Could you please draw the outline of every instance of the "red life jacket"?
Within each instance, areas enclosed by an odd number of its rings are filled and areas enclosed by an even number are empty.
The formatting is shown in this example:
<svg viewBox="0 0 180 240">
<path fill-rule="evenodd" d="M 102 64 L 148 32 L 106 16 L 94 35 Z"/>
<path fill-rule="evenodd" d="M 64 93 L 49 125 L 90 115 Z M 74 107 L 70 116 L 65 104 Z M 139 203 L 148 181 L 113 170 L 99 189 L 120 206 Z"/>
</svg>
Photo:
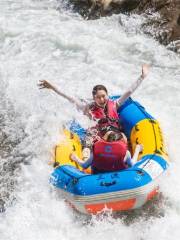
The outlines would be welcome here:
<svg viewBox="0 0 180 240">
<path fill-rule="evenodd" d="M 121 170 L 127 168 L 127 166 L 124 162 L 124 158 L 126 154 L 127 148 L 127 144 L 125 143 L 121 140 L 114 142 L 107 142 L 103 140 L 99 140 L 101 141 L 97 141 L 94 145 L 93 152 L 94 159 L 93 157 L 92 168 L 92 169 L 94 173 L 103 172 L 108 172 Z"/>
<path fill-rule="evenodd" d="M 99 106 L 95 104 L 94 103 L 91 107 L 90 105 L 90 112 L 94 120 L 98 121 L 98 123 L 97 127 L 101 128 L 105 127 L 112 126 L 119 129 L 119 117 L 117 112 L 116 103 L 116 102 L 109 99 L 108 99 L 106 107 L 106 109 Z"/>
</svg>

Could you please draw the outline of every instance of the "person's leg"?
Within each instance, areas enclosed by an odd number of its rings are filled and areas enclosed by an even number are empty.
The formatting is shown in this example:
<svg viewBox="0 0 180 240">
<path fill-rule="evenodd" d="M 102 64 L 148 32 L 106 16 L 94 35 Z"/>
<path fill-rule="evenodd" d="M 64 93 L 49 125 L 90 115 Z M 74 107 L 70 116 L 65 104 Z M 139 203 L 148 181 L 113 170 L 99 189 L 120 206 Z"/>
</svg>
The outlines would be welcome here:
<svg viewBox="0 0 180 240">
<path fill-rule="evenodd" d="M 126 153 L 124 160 L 125 164 L 129 167 L 132 167 L 131 156 L 131 152 L 130 154 L 129 150 L 127 150 Z"/>
<path fill-rule="evenodd" d="M 139 154 L 143 149 L 143 146 L 141 144 L 137 144 L 139 145 L 136 145 L 135 151 L 133 157 L 132 156 L 131 162 L 132 166 L 137 162 Z"/>
</svg>

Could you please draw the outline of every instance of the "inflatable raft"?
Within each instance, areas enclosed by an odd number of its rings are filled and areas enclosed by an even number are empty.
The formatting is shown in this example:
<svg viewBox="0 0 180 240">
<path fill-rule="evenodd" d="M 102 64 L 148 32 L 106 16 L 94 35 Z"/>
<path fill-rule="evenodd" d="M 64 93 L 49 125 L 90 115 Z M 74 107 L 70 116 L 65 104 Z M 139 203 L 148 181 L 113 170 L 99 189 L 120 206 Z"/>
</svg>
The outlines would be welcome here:
<svg viewBox="0 0 180 240">
<path fill-rule="evenodd" d="M 167 152 L 166 154 L 162 133 L 158 121 L 148 113 L 143 106 L 129 98 L 121 107 L 118 112 L 120 116 L 120 120 L 126 135 L 130 141 L 132 154 L 134 152 L 136 144 L 143 144 L 143 150 L 139 156 L 138 162 L 133 167 L 123 170 L 115 172 L 96 174 L 91 174 L 90 169 L 85 172 L 76 164 L 69 159 L 69 155 L 73 150 L 80 158 L 82 153 L 82 147 L 81 142 L 86 131 L 76 123 L 72 123 L 69 129 L 64 130 L 64 139 L 55 147 L 55 163 L 56 167 L 50 177 L 50 183 L 60 190 L 67 202 L 74 208 L 82 213 L 91 214 L 96 214 L 106 209 L 110 209 L 113 211 L 121 211 L 139 208 L 156 195 L 158 191 L 158 181 L 169 166 Z M 113 99 L 117 98 L 115 95 Z"/>
</svg>

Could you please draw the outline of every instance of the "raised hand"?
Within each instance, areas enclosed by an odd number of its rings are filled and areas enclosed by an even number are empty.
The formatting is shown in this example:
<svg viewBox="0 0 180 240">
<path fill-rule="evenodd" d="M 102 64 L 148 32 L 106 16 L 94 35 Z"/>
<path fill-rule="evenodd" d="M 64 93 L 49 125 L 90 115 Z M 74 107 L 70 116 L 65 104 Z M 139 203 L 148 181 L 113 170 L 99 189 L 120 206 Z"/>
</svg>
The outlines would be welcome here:
<svg viewBox="0 0 180 240">
<path fill-rule="evenodd" d="M 142 67 L 142 72 L 139 78 L 131 85 L 129 89 L 127 89 L 127 90 L 124 94 L 123 93 L 119 99 L 117 99 L 117 109 L 130 97 L 133 92 L 137 89 L 144 79 L 148 74 L 150 69 L 150 65 L 146 64 L 143 64 Z"/>
<path fill-rule="evenodd" d="M 143 64 L 142 67 L 142 75 L 141 75 L 143 79 L 148 75 L 150 69 L 150 65 L 148 64 Z"/>
<path fill-rule="evenodd" d="M 41 89 L 45 88 L 54 90 L 53 84 L 52 86 L 48 81 L 44 80 L 40 80 L 38 85 L 39 87 L 39 89 Z"/>
</svg>

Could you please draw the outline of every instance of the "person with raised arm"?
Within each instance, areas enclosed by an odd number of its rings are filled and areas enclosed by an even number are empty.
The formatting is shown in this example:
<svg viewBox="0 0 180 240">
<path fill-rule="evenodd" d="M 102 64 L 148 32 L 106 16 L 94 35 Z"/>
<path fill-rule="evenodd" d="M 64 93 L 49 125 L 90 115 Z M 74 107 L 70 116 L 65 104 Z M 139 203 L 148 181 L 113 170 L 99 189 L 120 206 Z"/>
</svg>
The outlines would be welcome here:
<svg viewBox="0 0 180 240">
<path fill-rule="evenodd" d="M 40 89 L 46 88 L 52 90 L 75 105 L 77 109 L 83 111 L 83 113 L 96 122 L 96 126 L 92 128 L 88 129 L 86 138 L 84 142 L 84 146 L 86 151 L 86 148 L 92 148 L 92 146 L 99 136 L 101 137 L 108 131 L 114 131 L 121 132 L 121 127 L 119 123 L 118 109 L 131 95 L 139 86 L 146 77 L 148 75 L 150 66 L 147 64 L 142 64 L 142 72 L 138 79 L 135 81 L 125 93 L 121 95 L 121 97 L 114 101 L 109 98 L 107 88 L 103 85 L 97 85 L 93 87 L 92 94 L 93 98 L 93 102 L 89 103 L 83 103 L 79 100 L 71 96 L 67 95 L 58 89 L 46 80 L 40 80 L 39 85 Z M 89 157 L 89 149 L 87 154 Z"/>
<path fill-rule="evenodd" d="M 147 64 L 143 64 L 142 67 L 142 72 L 140 76 L 130 87 L 124 94 L 122 94 L 120 98 L 115 101 L 110 100 L 108 96 L 108 92 L 105 86 L 103 85 L 97 85 L 93 87 L 92 94 L 93 98 L 93 102 L 89 104 L 85 104 L 83 103 L 79 100 L 71 96 L 69 96 L 61 91 L 56 87 L 46 80 L 40 80 L 39 84 L 38 85 L 40 89 L 42 89 L 46 88 L 52 90 L 62 97 L 66 99 L 70 102 L 76 105 L 76 107 L 80 110 L 81 110 L 92 119 L 98 122 L 104 124 L 105 121 L 107 121 L 107 124 L 114 126 L 118 126 L 116 122 L 117 118 L 118 118 L 117 111 L 118 109 L 131 95 L 139 86 L 143 80 L 148 75 L 150 66 Z"/>
</svg>

